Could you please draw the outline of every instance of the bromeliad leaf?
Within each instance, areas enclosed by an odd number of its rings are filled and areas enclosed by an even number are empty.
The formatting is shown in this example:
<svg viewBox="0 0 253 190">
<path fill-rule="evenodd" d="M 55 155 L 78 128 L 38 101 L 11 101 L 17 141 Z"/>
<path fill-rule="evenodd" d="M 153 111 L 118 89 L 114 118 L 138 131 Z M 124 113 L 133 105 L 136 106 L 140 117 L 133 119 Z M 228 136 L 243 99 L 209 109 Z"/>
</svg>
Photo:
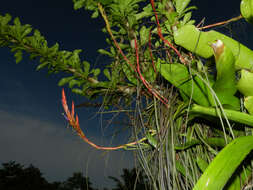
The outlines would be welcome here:
<svg viewBox="0 0 253 190">
<path fill-rule="evenodd" d="M 210 106 L 211 104 L 210 100 L 211 94 L 210 90 L 208 88 L 201 79 L 197 76 L 191 76 L 186 66 L 185 66 L 181 64 L 174 63 L 176 64 L 162 64 L 161 67 L 161 75 L 172 84 L 176 87 L 183 91 L 183 92 L 188 98 L 192 98 L 194 102 L 198 103 L 200 105 L 206 106 Z"/>
<path fill-rule="evenodd" d="M 214 190 L 223 189 L 223 188 L 226 184 L 236 169 L 246 157 L 253 149 L 253 136 L 243 136 L 245 137 L 240 137 L 234 140 L 225 147 L 214 159 L 209 165 L 201 177 L 198 181 L 193 190 Z"/>
<path fill-rule="evenodd" d="M 223 105 L 229 106 L 231 109 L 240 110 L 240 103 L 239 99 L 234 96 L 234 95 L 237 90 L 236 86 L 235 63 L 235 59 L 233 54 L 229 47 L 225 46 L 223 42 L 221 40 L 217 40 L 216 42 L 212 44 L 212 46 L 214 53 L 216 65 L 216 70 L 217 72 L 215 84 L 214 83 L 213 88 L 221 103 Z"/>
<path fill-rule="evenodd" d="M 232 52 L 235 57 L 235 68 L 236 70 L 241 69 L 247 69 L 252 70 L 253 68 L 253 62 L 251 61 L 253 56 L 253 51 L 241 44 L 237 41 L 223 34 L 213 30 L 206 32 L 202 32 L 199 30 L 193 25 L 188 25 L 188 24 L 174 31 L 174 39 L 176 44 L 181 46 L 190 51 L 204 58 L 210 58 L 213 56 L 213 52 L 211 46 L 209 45 L 217 40 L 219 40 L 223 41 L 226 46 L 230 48 Z M 188 37 L 191 36 L 190 38 Z"/>
</svg>

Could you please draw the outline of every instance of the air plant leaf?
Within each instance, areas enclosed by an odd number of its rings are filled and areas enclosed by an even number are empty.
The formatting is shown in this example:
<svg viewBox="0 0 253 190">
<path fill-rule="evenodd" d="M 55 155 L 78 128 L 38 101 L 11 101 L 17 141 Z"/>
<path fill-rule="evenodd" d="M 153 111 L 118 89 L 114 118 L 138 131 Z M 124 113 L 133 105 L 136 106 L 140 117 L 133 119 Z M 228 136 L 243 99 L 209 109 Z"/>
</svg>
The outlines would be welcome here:
<svg viewBox="0 0 253 190">
<path fill-rule="evenodd" d="M 226 184 L 237 168 L 250 152 L 252 151 L 253 147 L 253 136 L 245 136 L 237 138 L 230 143 L 220 152 L 219 153 L 209 165 L 203 174 L 198 181 L 193 190 L 221 190 Z"/>
<path fill-rule="evenodd" d="M 241 13 L 244 18 L 248 23 L 253 24 L 253 0 L 242 0 L 240 5 L 240 9 Z"/>
</svg>

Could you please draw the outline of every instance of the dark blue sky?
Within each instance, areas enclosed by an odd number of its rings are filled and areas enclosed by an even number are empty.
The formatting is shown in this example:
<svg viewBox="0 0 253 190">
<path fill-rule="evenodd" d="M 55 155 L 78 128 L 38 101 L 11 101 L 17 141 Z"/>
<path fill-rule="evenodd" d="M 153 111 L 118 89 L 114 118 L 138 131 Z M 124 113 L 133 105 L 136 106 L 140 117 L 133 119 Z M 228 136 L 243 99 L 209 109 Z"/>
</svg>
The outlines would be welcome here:
<svg viewBox="0 0 253 190">
<path fill-rule="evenodd" d="M 48 75 L 46 70 L 35 71 L 37 63 L 27 59 L 16 65 L 13 56 L 6 47 L 0 50 L 0 128 L 0 163 L 15 160 L 23 164 L 33 164 L 41 170 L 49 180 L 64 180 L 68 177 L 75 171 L 83 171 L 86 175 L 90 177 L 95 186 L 101 187 L 110 185 L 111 181 L 107 179 L 107 175 L 118 177 L 123 167 L 131 167 L 134 165 L 130 154 L 122 151 L 112 152 L 103 155 L 104 152 L 95 150 L 83 142 L 69 130 L 61 114 L 63 111 L 61 106 L 60 97 L 61 89 L 57 85 L 61 75 Z M 97 54 L 97 49 L 106 47 L 104 40 L 104 35 L 101 31 L 101 28 L 104 24 L 102 20 L 94 20 L 90 19 L 89 14 L 83 10 L 75 11 L 71 0 L 45 0 L 41 1 L 27 0 L 10 0 L 1 2 L 0 10 L 0 14 L 10 13 L 14 17 L 19 17 L 22 23 L 26 24 L 30 24 L 44 35 L 48 41 L 49 45 L 59 42 L 61 48 L 66 50 L 83 49 L 83 57 L 92 64 L 102 65 L 105 59 Z M 227 1 L 213 0 L 209 0 L 201 1 L 193 0 L 192 4 L 197 5 L 200 9 L 194 13 L 195 17 L 199 22 L 206 15 L 205 24 L 221 21 L 240 15 L 239 6 L 240 0 Z M 99 122 L 101 117 L 93 117 L 95 113 L 95 109 L 88 108 L 82 111 L 78 110 L 81 125 L 88 137 L 99 144 L 110 144 L 112 137 L 108 136 L 110 133 L 110 127 L 104 132 L 101 126 L 107 124 Z M 236 35 L 241 36 L 240 40 L 251 48 L 253 48 L 252 38 L 250 34 L 253 30 L 245 21 L 240 21 L 232 25 L 232 29 L 236 30 Z M 83 99 L 67 91 L 67 95 L 68 99 L 80 103 Z M 115 143 L 121 143 L 116 138 Z M 126 137 L 122 143 L 128 141 Z"/>
<path fill-rule="evenodd" d="M 0 163 L 15 160 L 23 164 L 33 164 L 41 170 L 49 180 L 64 180 L 68 177 L 75 171 L 83 171 L 85 175 L 89 176 L 94 185 L 99 187 L 111 185 L 111 180 L 108 179 L 108 175 L 118 177 L 123 167 L 131 167 L 134 165 L 129 161 L 133 159 L 130 154 L 120 151 L 106 153 L 96 150 L 80 140 L 67 126 L 67 124 L 62 115 L 63 110 L 61 104 L 61 89 L 57 85 L 60 75 L 48 75 L 46 70 L 35 72 L 36 62 L 25 59 L 19 64 L 15 64 L 13 56 L 6 47 L 0 50 L 0 87 L 1 85 L 0 98 Z M 14 17 L 19 17 L 22 23 L 30 24 L 44 35 L 48 41 L 49 46 L 58 42 L 61 48 L 66 50 L 83 49 L 83 56 L 94 65 L 103 64 L 103 57 L 98 57 L 96 49 L 106 47 L 103 34 L 101 30 L 102 21 L 96 20 L 91 20 L 88 14 L 84 11 L 74 11 L 72 1 L 52 0 L 39 1 L 25 0 L 8 0 L 1 3 L 0 10 L 0 14 L 10 13 Z M 89 108 L 82 110 L 78 110 L 81 125 L 88 137 L 97 143 L 103 145 L 110 145 L 112 140 L 110 126 L 106 130 L 102 130 L 106 124 L 100 122 L 101 117 L 94 117 L 96 109 Z M 73 99 L 76 103 L 82 102 L 82 98 L 72 94 L 66 88 L 66 91 L 69 102 Z M 121 143 L 127 142 L 127 138 L 125 137 Z"/>
</svg>

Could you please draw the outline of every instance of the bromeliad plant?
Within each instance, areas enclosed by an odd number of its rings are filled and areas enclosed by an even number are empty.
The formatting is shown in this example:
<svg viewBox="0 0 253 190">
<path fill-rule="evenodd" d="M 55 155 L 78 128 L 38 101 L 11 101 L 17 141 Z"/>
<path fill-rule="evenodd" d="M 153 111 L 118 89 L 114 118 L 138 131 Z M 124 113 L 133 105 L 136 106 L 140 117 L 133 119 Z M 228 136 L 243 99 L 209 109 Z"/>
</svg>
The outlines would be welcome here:
<svg viewBox="0 0 253 190">
<path fill-rule="evenodd" d="M 73 0 L 75 9 L 83 8 L 93 12 L 92 18 L 102 17 L 105 23 L 103 32 L 107 34 L 108 49 L 99 49 L 98 52 L 111 58 L 111 63 L 104 68 L 90 68 L 90 63 L 80 60 L 79 55 L 81 50 L 70 51 L 60 50 L 57 43 L 51 47 L 47 47 L 47 42 L 37 29 L 33 31 L 31 25 L 22 25 L 17 17 L 11 25 L 11 15 L 0 16 L 0 45 L 9 47 L 14 54 L 17 63 L 21 61 L 23 52 L 29 53 L 32 59 L 39 59 L 40 63 L 37 70 L 47 67 L 50 73 L 64 72 L 68 75 L 59 81 L 60 86 L 67 85 L 76 93 L 91 99 L 102 97 L 101 105 L 106 109 L 115 109 L 119 112 L 127 109 L 132 112 L 125 112 L 133 132 L 133 142 L 115 147 L 105 147 L 97 145 L 89 140 L 81 129 L 78 118 L 74 111 L 74 102 L 69 112 L 64 90 L 62 92 L 62 102 L 66 118 L 68 122 L 82 139 L 96 149 L 109 150 L 125 149 L 137 151 L 139 160 L 149 179 L 152 189 L 192 189 L 196 190 L 237 189 L 247 189 L 251 184 L 253 138 L 252 134 L 253 120 L 253 89 L 252 85 L 253 77 L 253 52 L 249 49 L 235 40 L 214 30 L 206 30 L 219 25 L 227 24 L 243 18 L 252 24 L 253 12 L 253 0 L 241 0 L 241 15 L 226 21 L 207 26 L 194 25 L 195 21 L 191 19 L 192 11 L 197 7 L 189 6 L 190 0 L 164 0 L 160 1 L 130 0 Z M 106 80 L 102 80 L 100 74 L 102 69 Z"/>
</svg>

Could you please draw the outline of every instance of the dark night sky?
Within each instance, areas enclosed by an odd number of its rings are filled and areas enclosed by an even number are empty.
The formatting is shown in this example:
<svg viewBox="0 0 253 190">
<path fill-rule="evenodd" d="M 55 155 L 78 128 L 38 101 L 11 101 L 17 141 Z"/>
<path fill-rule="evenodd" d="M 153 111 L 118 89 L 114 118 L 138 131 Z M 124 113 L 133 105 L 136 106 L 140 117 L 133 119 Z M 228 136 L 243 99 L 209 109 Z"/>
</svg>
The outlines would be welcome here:
<svg viewBox="0 0 253 190">
<path fill-rule="evenodd" d="M 57 85 L 61 75 L 48 75 L 46 70 L 35 72 L 36 63 L 26 59 L 19 64 L 15 64 L 15 60 L 7 48 L 2 48 L 0 51 L 0 89 L 0 163 L 14 160 L 23 164 L 29 164 L 31 163 L 40 168 L 46 178 L 50 180 L 64 180 L 68 177 L 75 171 L 83 171 L 85 175 L 89 176 L 96 187 L 111 186 L 111 181 L 106 177 L 109 175 L 117 177 L 121 174 L 121 169 L 127 167 L 132 167 L 134 164 L 131 154 L 121 151 L 106 153 L 95 150 L 83 142 L 66 127 L 67 125 L 62 116 L 61 100 L 60 93 L 61 89 Z M 89 14 L 83 10 L 75 11 L 71 0 L 45 0 L 41 1 L 27 0 L 9 0 L 1 2 L 0 9 L 0 14 L 10 13 L 14 17 L 19 17 L 22 23 L 26 24 L 30 24 L 44 35 L 48 41 L 49 45 L 59 42 L 61 49 L 67 50 L 84 49 L 82 56 L 92 64 L 102 65 L 104 60 L 103 57 L 99 57 L 96 50 L 105 47 L 104 38 L 101 28 L 104 24 L 101 20 L 94 20 L 90 19 Z M 193 0 L 192 4 L 198 6 L 200 10 L 193 12 L 198 22 L 205 16 L 205 24 L 221 21 L 240 15 L 239 6 L 240 0 L 227 1 L 213 0 L 209 0 L 201 1 Z M 78 110 L 81 125 L 88 137 L 99 144 L 110 145 L 112 137 L 108 135 L 110 131 L 110 126 L 105 133 L 101 128 L 104 123 L 99 122 L 100 117 L 92 117 L 96 114 L 94 109 L 86 109 L 82 111 Z M 253 30 L 244 20 L 231 25 L 237 35 L 241 36 L 240 40 L 246 45 L 253 49 L 253 39 L 249 35 Z M 67 89 L 67 94 L 69 102 L 73 99 L 76 102 L 81 102 L 81 98 L 72 94 Z M 127 142 L 127 136 L 124 141 L 122 143 Z M 116 138 L 115 143 L 120 143 Z"/>
</svg>

